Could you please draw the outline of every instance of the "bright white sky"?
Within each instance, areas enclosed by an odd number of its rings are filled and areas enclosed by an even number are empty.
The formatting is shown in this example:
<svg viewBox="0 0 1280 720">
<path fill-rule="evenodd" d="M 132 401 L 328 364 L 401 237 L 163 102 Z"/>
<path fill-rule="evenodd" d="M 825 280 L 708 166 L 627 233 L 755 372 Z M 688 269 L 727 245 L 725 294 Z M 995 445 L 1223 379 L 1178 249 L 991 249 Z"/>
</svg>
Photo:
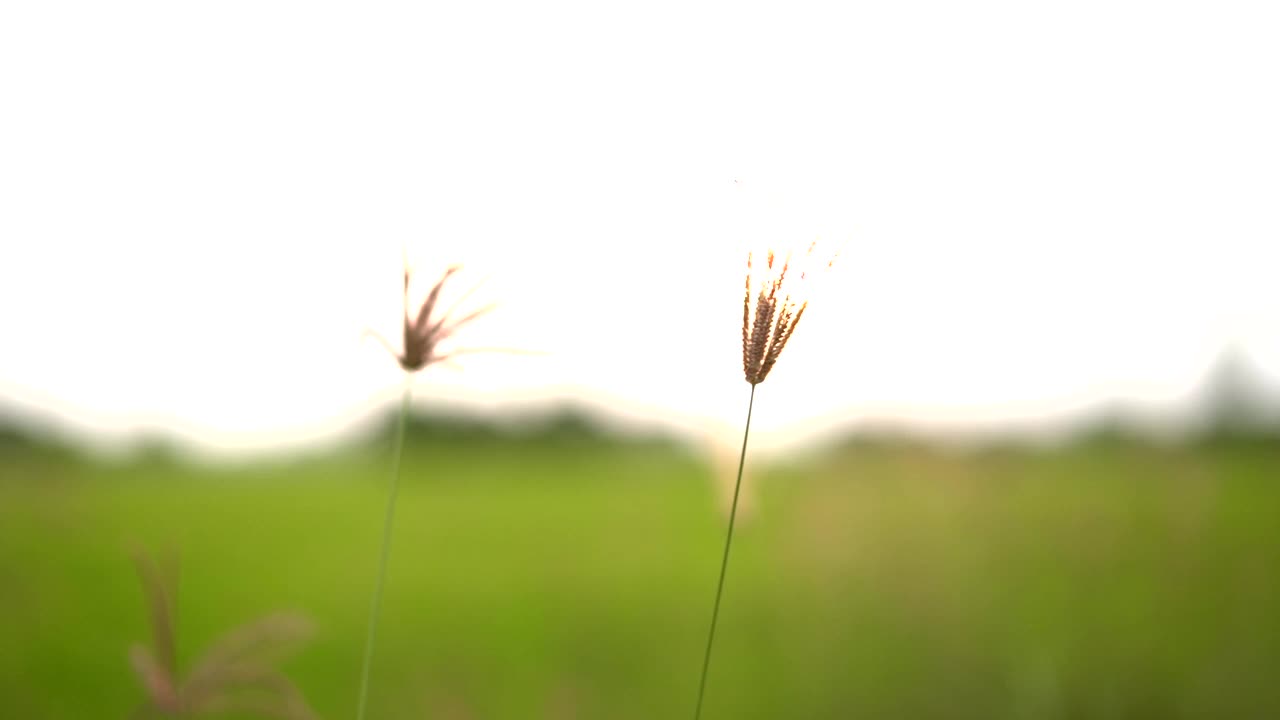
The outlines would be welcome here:
<svg viewBox="0 0 1280 720">
<path fill-rule="evenodd" d="M 417 397 L 490 407 L 548 397 L 584 397 L 630 414 L 736 435 L 746 399 L 738 341 L 744 242 L 843 243 L 843 255 L 757 399 L 759 442 L 802 434 L 841 419 L 896 418 L 946 425 L 1052 418 L 1109 397 L 1168 404 L 1189 393 L 1226 342 L 1242 342 L 1260 366 L 1280 371 L 1280 92 L 1280 6 L 1272 2 L 893 2 L 750 5 L 688 2 L 328 3 L 247 2 L 9 2 L 0 7 L 0 394 L 84 430 L 118 433 L 161 426 L 216 447 L 264 447 L 336 434 L 397 392 L 398 370 L 376 343 L 359 339 L 366 325 L 396 339 L 403 247 L 419 267 L 424 287 L 449 262 L 467 265 L 454 290 L 489 277 L 473 300 L 503 303 L 459 341 L 547 351 L 546 356 L 479 356 L 420 376 Z"/>
</svg>

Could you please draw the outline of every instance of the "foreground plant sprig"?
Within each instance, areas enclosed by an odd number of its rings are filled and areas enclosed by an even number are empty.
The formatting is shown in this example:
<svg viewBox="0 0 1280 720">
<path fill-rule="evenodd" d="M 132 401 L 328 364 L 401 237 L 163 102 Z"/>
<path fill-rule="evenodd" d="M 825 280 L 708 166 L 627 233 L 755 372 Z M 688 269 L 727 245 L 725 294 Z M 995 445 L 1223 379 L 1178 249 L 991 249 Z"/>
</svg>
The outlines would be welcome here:
<svg viewBox="0 0 1280 720">
<path fill-rule="evenodd" d="M 800 267 L 793 266 L 793 256 L 789 253 L 780 263 L 774 250 L 767 250 L 764 267 L 754 274 L 753 255 L 748 253 L 743 311 L 742 344 L 744 377 L 751 387 L 737 474 L 712 615 L 705 651 L 695 713 L 695 720 L 701 716 L 712 652 L 735 524 L 756 387 L 767 377 L 796 328 L 809 302 L 799 292 L 813 271 L 809 268 L 816 246 L 814 242 L 800 259 Z M 834 261 L 833 257 L 822 266 L 829 269 Z"/>
<path fill-rule="evenodd" d="M 288 613 L 268 615 L 225 634 L 197 659 L 185 674 L 180 674 L 177 662 L 176 617 L 177 569 L 175 560 L 165 570 L 148 556 L 138 552 L 135 561 L 146 595 L 152 632 L 152 646 L 137 644 L 131 647 L 129 655 L 132 666 L 147 693 L 147 701 L 132 714 L 135 719 L 158 717 L 193 717 L 229 713 L 248 713 L 285 720 L 312 720 L 316 717 L 299 689 L 274 666 L 297 649 L 311 634 L 311 624 L 305 617 Z"/>
<path fill-rule="evenodd" d="M 406 262 L 404 274 L 403 352 L 397 353 L 383 337 L 371 332 L 397 360 L 405 375 L 399 415 L 396 432 L 389 492 L 384 519 L 382 541 L 375 587 L 372 596 L 358 701 L 357 720 L 365 720 L 372 660 L 390 550 L 405 432 L 411 399 L 412 379 L 415 373 L 433 364 L 445 363 L 458 354 L 502 350 L 473 348 L 441 352 L 440 344 L 454 335 L 458 329 L 492 310 L 490 304 L 452 321 L 453 315 L 461 303 L 475 291 L 474 287 L 463 295 L 454 305 L 437 317 L 435 313 L 445 282 L 462 268 L 450 266 L 437 281 L 416 313 L 411 313 L 409 298 L 411 275 Z"/>
</svg>

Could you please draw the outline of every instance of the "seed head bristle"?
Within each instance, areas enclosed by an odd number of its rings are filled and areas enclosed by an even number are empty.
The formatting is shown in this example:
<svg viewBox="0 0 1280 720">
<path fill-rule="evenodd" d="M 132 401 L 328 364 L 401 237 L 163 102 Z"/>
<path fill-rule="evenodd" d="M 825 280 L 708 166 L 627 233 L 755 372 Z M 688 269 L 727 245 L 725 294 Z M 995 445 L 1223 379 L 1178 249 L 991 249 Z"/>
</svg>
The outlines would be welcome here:
<svg viewBox="0 0 1280 720">
<path fill-rule="evenodd" d="M 751 283 L 752 255 L 748 253 L 743 310 L 742 339 L 742 347 L 744 372 L 749 378 L 751 374 L 750 365 L 750 325 L 751 293 Z"/>
<path fill-rule="evenodd" d="M 778 333 L 771 347 L 770 352 L 762 364 L 760 376 L 762 381 L 776 362 L 783 348 L 790 338 L 804 311 L 807 306 L 807 302 L 802 304 L 795 310 L 794 314 L 779 322 L 778 327 Z"/>
<path fill-rule="evenodd" d="M 779 355 L 783 346 L 787 340 L 787 331 L 792 325 L 792 321 L 796 308 L 791 304 L 791 299 L 788 295 L 782 304 L 765 356 L 765 362 L 768 363 Z"/>
</svg>

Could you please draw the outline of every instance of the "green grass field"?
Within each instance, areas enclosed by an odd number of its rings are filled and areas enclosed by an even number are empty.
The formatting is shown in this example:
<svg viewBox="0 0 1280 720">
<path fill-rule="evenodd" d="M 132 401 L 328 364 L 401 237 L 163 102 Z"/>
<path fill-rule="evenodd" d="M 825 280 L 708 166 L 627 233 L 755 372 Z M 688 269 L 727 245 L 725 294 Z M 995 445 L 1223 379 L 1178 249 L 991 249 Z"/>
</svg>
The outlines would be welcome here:
<svg viewBox="0 0 1280 720">
<path fill-rule="evenodd" d="M 732 556 L 704 718 L 1280 718 L 1280 452 L 1265 447 L 1191 450 L 1123 446 L 961 454 L 895 445 L 833 452 L 813 461 L 761 470 Z M 369 704 L 372 718 L 602 718 L 611 720 L 691 717 L 725 522 L 709 471 L 691 456 L 659 445 L 494 441 L 411 443 L 407 457 Z M 111 463 L 11 449 L 0 468 L 0 719 L 125 718 L 144 697 L 125 656 L 130 644 L 149 638 L 144 599 L 129 553 L 134 545 L 180 550 L 179 643 L 188 660 L 224 631 L 278 608 L 303 611 L 317 623 L 315 638 L 285 666 L 322 718 L 353 718 L 370 591 L 373 585 L 389 458 L 381 447 L 288 463 L 231 469 L 192 467 L 153 458 Z"/>
</svg>

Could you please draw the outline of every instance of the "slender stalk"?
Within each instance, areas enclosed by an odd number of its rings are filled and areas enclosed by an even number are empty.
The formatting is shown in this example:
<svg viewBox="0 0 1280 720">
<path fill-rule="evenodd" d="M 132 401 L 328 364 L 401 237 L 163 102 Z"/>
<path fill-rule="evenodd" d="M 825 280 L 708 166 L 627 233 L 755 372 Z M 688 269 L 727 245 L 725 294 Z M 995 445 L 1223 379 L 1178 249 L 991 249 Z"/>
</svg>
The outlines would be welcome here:
<svg viewBox="0 0 1280 720">
<path fill-rule="evenodd" d="M 371 663 L 382 596 L 383 594 L 387 569 L 403 447 L 411 394 L 411 373 L 406 373 L 405 382 L 394 446 L 392 470 L 388 500 L 385 516 L 379 567 L 375 588 L 371 601 L 370 617 L 364 656 L 357 714 L 357 720 L 364 720 L 366 707 Z"/>
<path fill-rule="evenodd" d="M 695 716 L 695 720 L 699 719 L 701 715 L 709 668 L 729 555 L 732 541 L 744 465 L 756 384 L 752 384 L 745 426 L 738 470 L 734 491 L 728 527 L 711 621 L 704 657 Z"/>
</svg>

